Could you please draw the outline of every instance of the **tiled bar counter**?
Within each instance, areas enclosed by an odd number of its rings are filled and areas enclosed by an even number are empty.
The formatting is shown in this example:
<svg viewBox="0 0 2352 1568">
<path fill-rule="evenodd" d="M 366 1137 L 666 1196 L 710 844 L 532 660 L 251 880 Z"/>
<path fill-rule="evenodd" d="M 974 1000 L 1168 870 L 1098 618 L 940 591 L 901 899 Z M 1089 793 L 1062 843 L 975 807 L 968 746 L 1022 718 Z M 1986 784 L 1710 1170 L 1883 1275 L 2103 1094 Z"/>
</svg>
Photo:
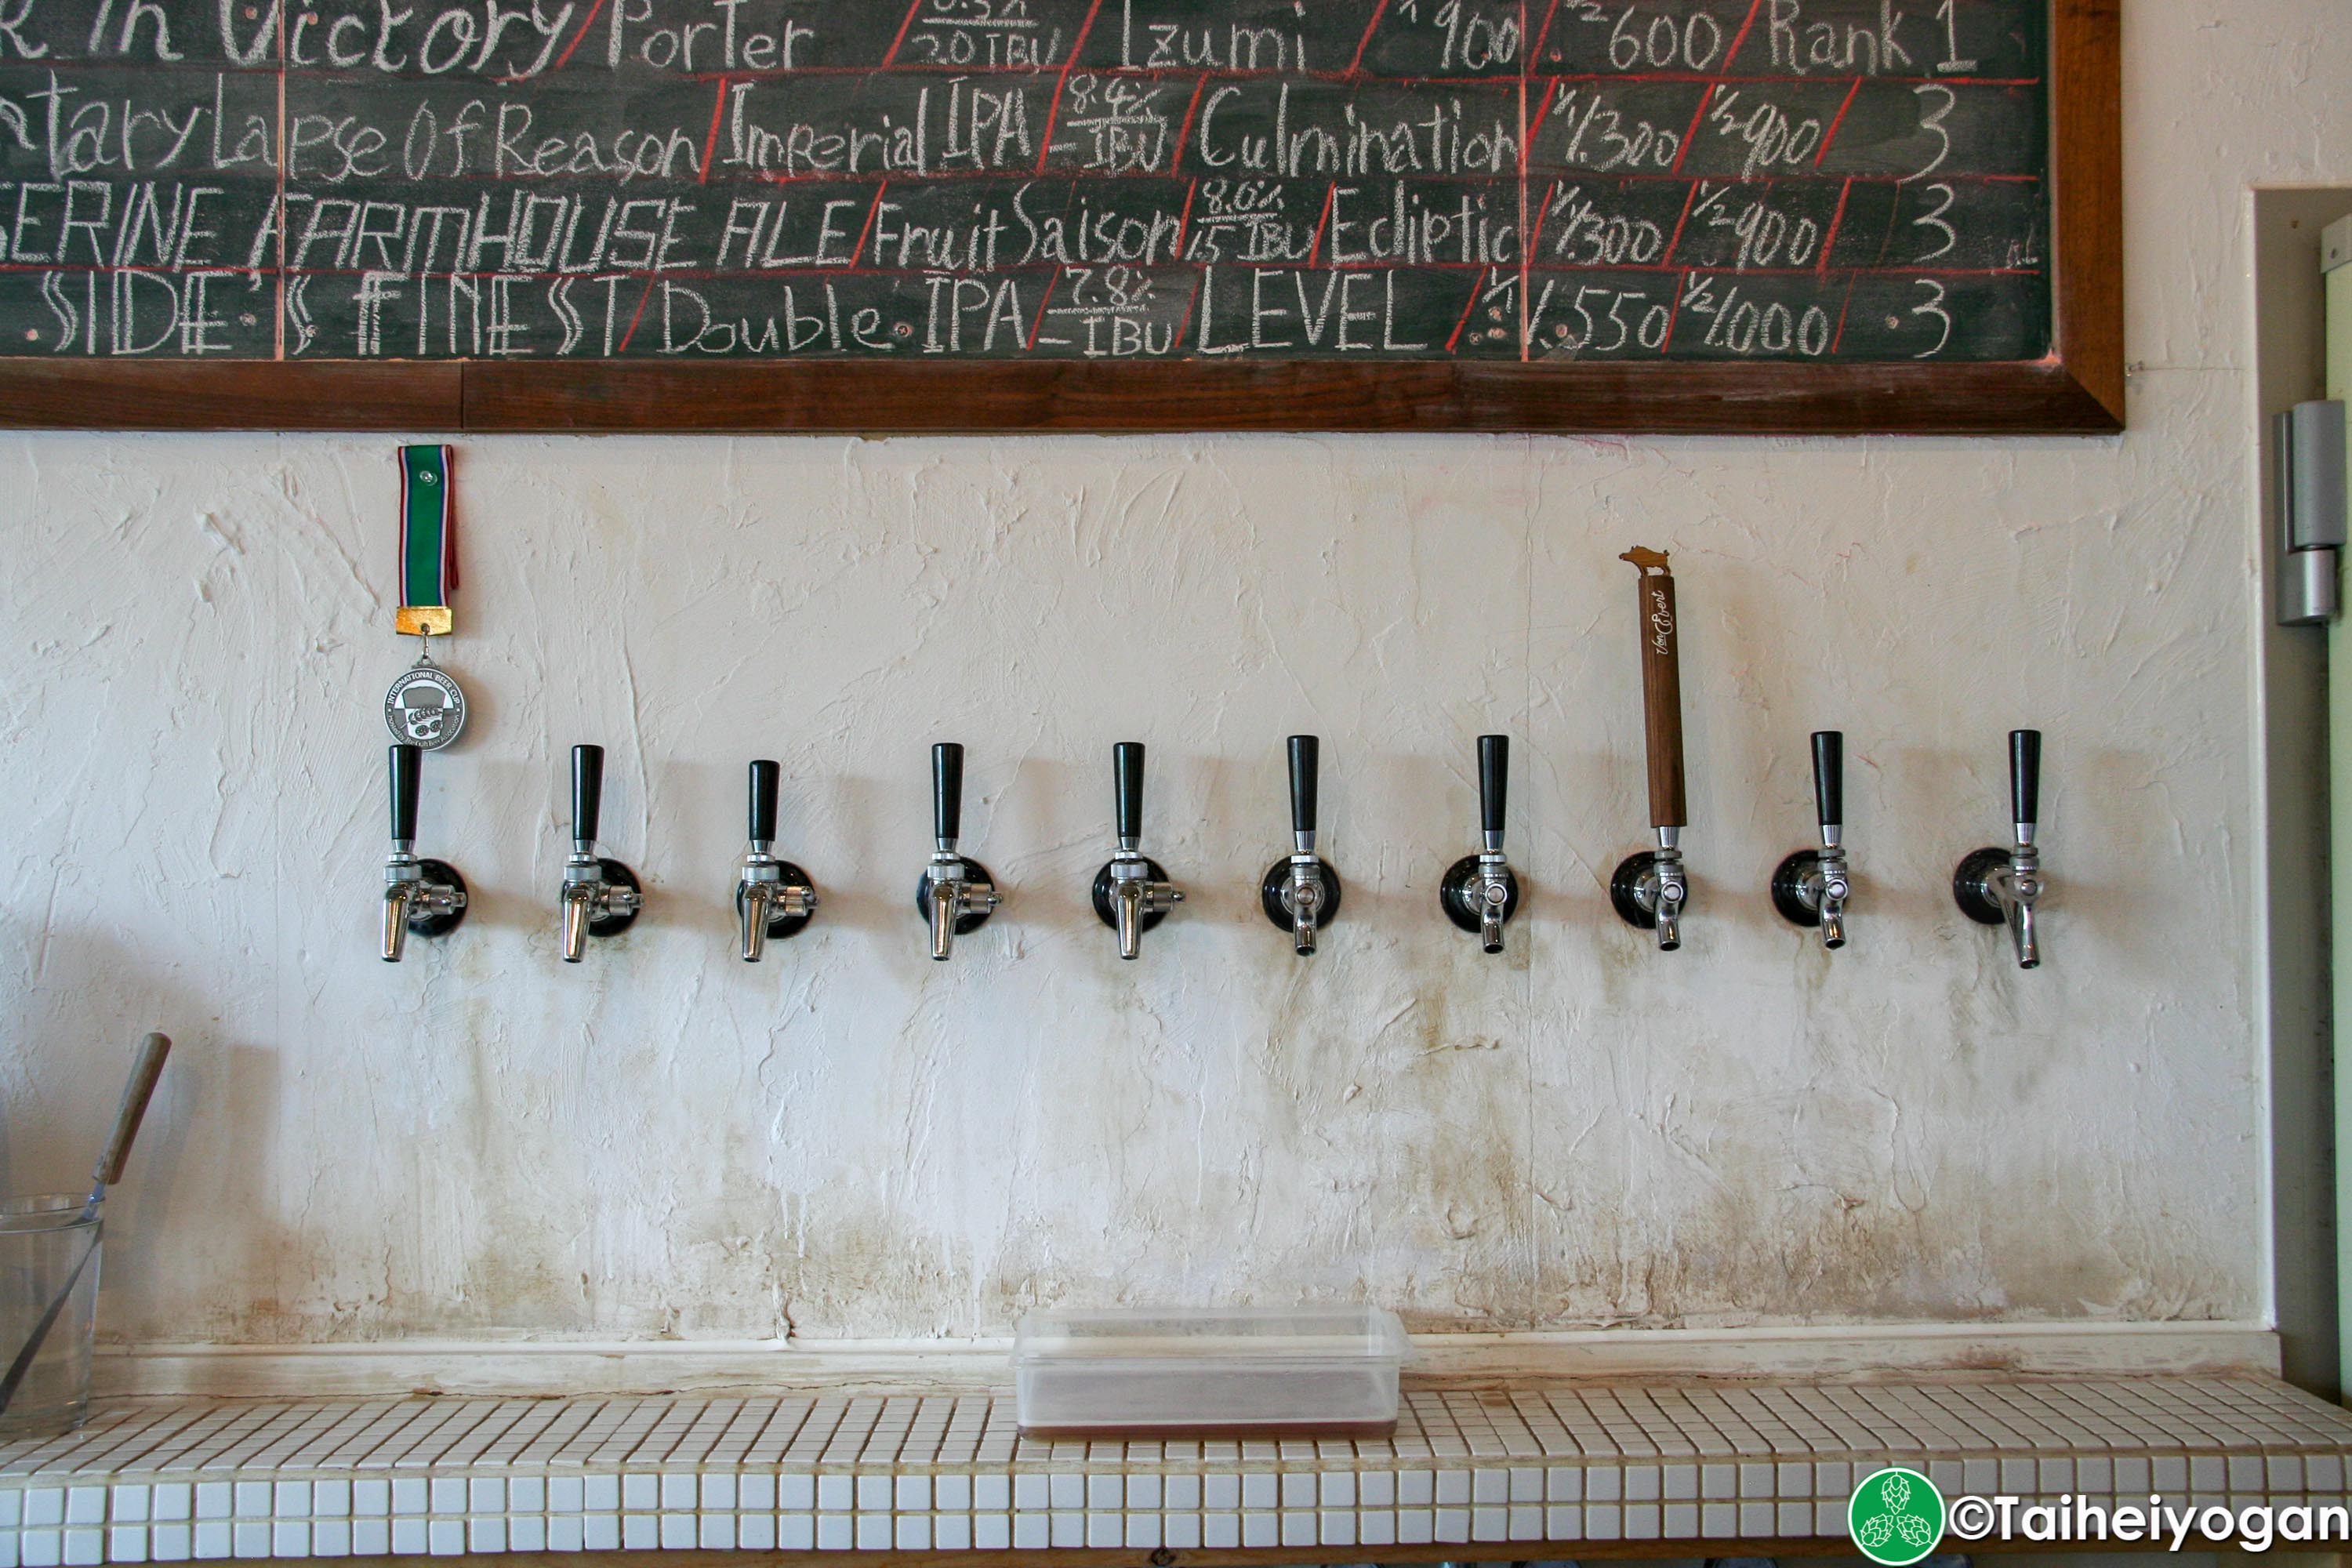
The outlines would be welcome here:
<svg viewBox="0 0 2352 1568">
<path fill-rule="evenodd" d="M 2344 1412 L 2263 1376 L 1987 1378 L 1871 1383 L 1692 1380 L 1411 1391 L 1393 1438 L 1265 1441 L 1042 1441 L 1019 1435 L 1010 1397 L 981 1393 L 211 1401 L 117 1401 L 71 1437 L 0 1447 L 0 1568 L 225 1559 L 641 1551 L 952 1553 L 1037 1551 L 1171 1561 L 1175 1555 L 1443 1556 L 1448 1547 L 1559 1546 L 1567 1556 L 1843 1539 L 1853 1478 L 1889 1461 L 1925 1469 L 1944 1491 L 2144 1504 L 2345 1506 L 2352 1422 Z"/>
</svg>

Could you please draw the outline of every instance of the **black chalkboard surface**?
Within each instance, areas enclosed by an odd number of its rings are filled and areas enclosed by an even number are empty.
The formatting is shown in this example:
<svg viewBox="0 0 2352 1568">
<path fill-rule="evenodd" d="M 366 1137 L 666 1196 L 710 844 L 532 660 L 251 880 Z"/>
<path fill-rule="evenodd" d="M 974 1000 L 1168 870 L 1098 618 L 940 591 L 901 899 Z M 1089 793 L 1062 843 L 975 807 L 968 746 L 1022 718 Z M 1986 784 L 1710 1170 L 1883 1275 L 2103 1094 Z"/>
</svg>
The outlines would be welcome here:
<svg viewBox="0 0 2352 1568">
<path fill-rule="evenodd" d="M 0 0 L 0 357 L 41 362 L 246 361 L 600 364 L 1491 365 L 1956 365 L 2043 361 L 2053 353 L 2053 49 L 2050 0 Z"/>
</svg>

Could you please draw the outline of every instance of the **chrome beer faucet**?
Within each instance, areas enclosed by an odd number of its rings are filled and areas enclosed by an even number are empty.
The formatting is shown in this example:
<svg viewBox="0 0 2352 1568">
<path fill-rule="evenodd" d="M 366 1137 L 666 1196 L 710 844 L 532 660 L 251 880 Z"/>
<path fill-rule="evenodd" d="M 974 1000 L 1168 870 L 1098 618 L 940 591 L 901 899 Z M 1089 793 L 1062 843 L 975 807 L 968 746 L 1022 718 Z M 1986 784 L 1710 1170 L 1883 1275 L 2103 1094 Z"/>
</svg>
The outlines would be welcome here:
<svg viewBox="0 0 2352 1568">
<path fill-rule="evenodd" d="M 2008 850 L 1992 846 L 1973 851 L 1957 867 L 1952 888 L 1961 912 L 1980 924 L 2009 926 L 2020 969 L 2035 970 L 2041 963 L 2035 921 L 2035 906 L 2047 887 L 2040 869 L 2037 838 L 2042 732 L 2021 729 L 2010 733 L 2010 763 L 2014 843 Z"/>
<path fill-rule="evenodd" d="M 1138 959 L 1141 933 L 1160 924 L 1170 909 L 1184 900 L 1184 893 L 1168 880 L 1163 867 L 1140 853 L 1140 825 L 1146 749 L 1140 742 L 1123 742 L 1114 747 L 1116 845 L 1113 857 L 1099 871 L 1092 885 L 1092 901 L 1098 917 L 1116 931 L 1121 960 Z"/>
<path fill-rule="evenodd" d="M 1612 902 L 1622 919 L 1636 928 L 1654 930 L 1659 952 L 1675 952 L 1680 947 L 1679 920 L 1690 892 L 1680 842 L 1687 814 L 1680 693 L 1676 587 L 1666 552 L 1638 546 L 1620 557 L 1636 567 L 1648 794 L 1656 849 L 1634 853 L 1620 863 L 1611 879 Z"/>
<path fill-rule="evenodd" d="M 935 850 L 918 885 L 916 905 L 929 927 L 932 960 L 944 963 L 951 957 L 955 937 L 978 930 L 1003 900 L 985 866 L 958 853 L 964 752 L 961 743 L 940 742 L 932 747 L 935 830 Z"/>
<path fill-rule="evenodd" d="M 820 901 L 807 873 L 795 864 L 776 858 L 771 851 L 776 829 L 781 767 L 773 760 L 754 760 L 749 766 L 749 847 L 740 864 L 735 900 L 739 917 L 741 957 L 746 963 L 760 963 L 768 939 L 785 940 L 804 930 Z"/>
<path fill-rule="evenodd" d="M 468 892 L 462 876 L 446 861 L 418 858 L 414 852 L 421 775 L 422 749 L 408 743 L 389 747 L 391 851 L 385 862 L 382 915 L 382 958 L 389 963 L 402 961 L 408 934 L 435 938 L 455 929 L 463 920 L 468 905 Z"/>
<path fill-rule="evenodd" d="M 1335 869 L 1316 853 L 1319 742 L 1314 735 L 1293 735 L 1287 742 L 1294 853 L 1270 866 L 1261 883 L 1262 907 L 1274 925 L 1292 932 L 1296 954 L 1310 957 L 1317 950 L 1319 929 L 1337 916 L 1343 890 Z"/>
<path fill-rule="evenodd" d="M 1850 890 L 1847 863 L 1843 843 L 1843 732 L 1826 730 L 1811 734 L 1814 784 L 1821 848 L 1794 851 L 1777 867 L 1769 888 L 1775 907 L 1785 919 L 1801 927 L 1820 929 L 1824 948 L 1834 952 L 1845 944 L 1844 910 Z"/>
<path fill-rule="evenodd" d="M 1660 825 L 1654 828 L 1657 848 L 1634 854 L 1620 864 L 1611 880 L 1612 900 L 1621 918 L 1637 928 L 1654 930 L 1659 952 L 1675 952 L 1680 947 L 1679 919 L 1688 900 L 1688 886 L 1680 845 L 1681 826 Z"/>
<path fill-rule="evenodd" d="M 583 743 L 572 748 L 572 850 L 566 863 L 561 899 L 563 962 L 581 963 L 588 937 L 615 937 L 633 924 L 642 906 L 641 886 L 635 873 L 620 861 L 598 857 L 595 847 L 600 817 L 604 747 Z"/>
<path fill-rule="evenodd" d="M 1519 900 L 1519 886 L 1504 853 L 1509 737 L 1492 733 L 1477 739 L 1483 852 L 1457 859 L 1447 871 L 1441 886 L 1441 906 L 1447 917 L 1462 930 L 1477 933 L 1484 952 L 1492 955 L 1504 952 L 1504 925 L 1516 912 Z"/>
</svg>

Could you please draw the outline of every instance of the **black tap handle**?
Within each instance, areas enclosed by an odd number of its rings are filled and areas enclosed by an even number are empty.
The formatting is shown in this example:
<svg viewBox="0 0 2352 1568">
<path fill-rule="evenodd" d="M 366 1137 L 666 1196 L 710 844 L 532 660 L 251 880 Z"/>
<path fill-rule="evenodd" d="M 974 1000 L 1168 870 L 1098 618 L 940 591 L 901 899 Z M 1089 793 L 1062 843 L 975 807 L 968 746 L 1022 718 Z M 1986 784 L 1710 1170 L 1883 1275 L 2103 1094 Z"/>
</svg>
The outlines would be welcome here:
<svg viewBox="0 0 2352 1568">
<path fill-rule="evenodd" d="M 2039 821 L 2038 804 L 2042 738 L 2041 731 L 2020 730 L 2010 732 L 2011 779 L 2013 808 L 2012 823 L 2034 825 Z"/>
<path fill-rule="evenodd" d="M 411 842 L 415 838 L 421 772 L 422 750 L 413 744 L 393 744 L 389 749 L 391 837 L 395 841 Z"/>
<path fill-rule="evenodd" d="M 604 748 L 592 744 L 579 744 L 572 749 L 572 800 L 573 837 L 575 842 L 592 842 L 598 837 Z"/>
<path fill-rule="evenodd" d="M 951 841 L 959 838 L 963 774 L 964 748 L 959 742 L 939 742 L 932 749 L 934 788 L 935 836 L 938 840 Z"/>
<path fill-rule="evenodd" d="M 1146 752 L 1144 743 L 1138 742 L 1124 742 L 1114 746 L 1117 837 L 1122 840 L 1139 838 Z"/>
<path fill-rule="evenodd" d="M 779 763 L 772 760 L 755 760 L 749 764 L 749 838 L 762 843 L 772 842 L 775 837 L 781 770 Z"/>
<path fill-rule="evenodd" d="M 1817 822 L 1825 828 L 1843 826 L 1843 733 L 1836 731 L 1813 731 L 1811 738 L 1814 785 L 1817 808 Z"/>
<path fill-rule="evenodd" d="M 1319 740 L 1314 735 L 1292 735 L 1287 742 L 1293 832 L 1303 834 L 1316 832 L 1319 756 Z"/>
<path fill-rule="evenodd" d="M 1509 739 L 1507 735 L 1490 734 L 1478 737 L 1477 749 L 1479 766 L 1482 832 L 1500 835 L 1505 829 L 1509 751 Z"/>
</svg>

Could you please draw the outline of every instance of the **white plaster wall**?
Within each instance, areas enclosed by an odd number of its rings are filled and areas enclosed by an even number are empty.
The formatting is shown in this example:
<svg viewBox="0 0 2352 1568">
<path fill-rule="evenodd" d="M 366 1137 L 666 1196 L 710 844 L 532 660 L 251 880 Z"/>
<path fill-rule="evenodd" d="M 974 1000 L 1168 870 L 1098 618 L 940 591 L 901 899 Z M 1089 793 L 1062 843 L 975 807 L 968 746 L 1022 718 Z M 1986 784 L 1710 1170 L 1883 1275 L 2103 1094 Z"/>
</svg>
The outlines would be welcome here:
<svg viewBox="0 0 2352 1568">
<path fill-rule="evenodd" d="M 1370 1298 L 1433 1328 L 2263 1315 L 2250 708 L 2252 600 L 2244 186 L 2257 180 L 2352 177 L 2352 37 L 2339 0 L 2135 0 L 2126 24 L 2132 434 L 2112 441 L 1583 441 L 1470 438 L 474 440 L 460 447 L 465 630 L 447 655 L 478 703 L 465 742 L 428 761 L 423 847 L 462 867 L 478 900 L 465 929 L 392 969 L 373 956 L 391 603 L 391 439 L 28 436 L 0 440 L 7 568 L 0 595 L 0 1173 L 16 1189 L 80 1181 L 137 1030 L 163 1026 L 182 1043 L 112 1226 L 104 1321 L 116 1338 L 289 1342 L 410 1336 L 958 1336 L 998 1332 L 1029 1303 Z M 1671 546 L 1683 588 L 1696 898 L 1684 952 L 1661 957 L 1608 910 L 1606 875 L 1644 837 L 1629 543 Z M 2002 830 L 2002 731 L 2025 722 L 2048 731 L 2048 967 L 2024 976 L 1948 903 L 1952 862 Z M 554 955 L 568 746 L 608 745 L 607 845 L 650 881 L 640 929 L 568 969 Z M 1436 878 L 1473 840 L 1472 736 L 1492 727 L 1517 738 L 1512 847 L 1534 894 L 1498 961 L 1437 918 Z M 1810 831 L 1805 733 L 1847 731 L 1855 941 L 1831 959 L 1769 912 L 1766 876 Z M 1255 909 L 1255 878 L 1285 845 L 1281 736 L 1324 735 L 1326 843 L 1349 889 L 1321 957 L 1300 963 Z M 753 968 L 728 952 L 744 762 L 784 761 L 784 845 L 824 885 L 822 923 Z M 927 745 L 969 742 L 967 843 L 1005 882 L 1007 908 L 947 966 L 928 962 L 909 894 L 928 846 Z M 1107 846 L 1111 742 L 1150 742 L 1150 838 L 1194 898 L 1124 966 L 1085 900 Z"/>
</svg>

